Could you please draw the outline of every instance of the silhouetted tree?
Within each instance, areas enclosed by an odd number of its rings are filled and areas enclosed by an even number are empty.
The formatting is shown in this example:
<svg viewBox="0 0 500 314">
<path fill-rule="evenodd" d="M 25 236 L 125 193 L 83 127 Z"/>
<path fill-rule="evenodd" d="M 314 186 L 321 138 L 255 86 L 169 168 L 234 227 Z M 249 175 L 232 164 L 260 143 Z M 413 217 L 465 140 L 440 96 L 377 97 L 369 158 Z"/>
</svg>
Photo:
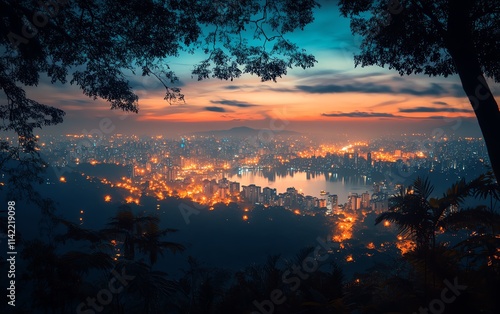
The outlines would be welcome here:
<svg viewBox="0 0 500 314">
<path fill-rule="evenodd" d="M 134 214 L 129 206 L 125 205 L 121 205 L 115 217 L 112 217 L 107 229 L 100 231 L 104 234 L 111 240 L 120 240 L 123 244 L 123 257 L 127 260 L 135 260 L 136 249 L 143 253 L 148 255 L 151 265 L 155 264 L 159 255 L 163 255 L 163 250 L 168 249 L 174 253 L 179 252 L 184 250 L 184 246 L 180 244 L 161 240 L 162 237 L 178 230 L 172 229 L 159 229 L 159 218 L 151 216 L 139 216 Z"/>
<path fill-rule="evenodd" d="M 498 105 L 484 77 L 492 77 L 496 82 L 500 82 L 500 65 L 498 57 L 498 47 L 500 43 L 500 2 L 485 0 L 438 0 L 434 1 L 418 0 L 403 1 L 393 0 L 340 0 L 340 8 L 343 15 L 351 18 L 351 28 L 353 33 L 362 36 L 361 52 L 354 57 L 356 66 L 387 66 L 398 71 L 400 75 L 406 75 L 423 73 L 432 76 L 446 76 L 458 74 L 465 92 L 471 103 L 483 134 L 490 159 L 497 181 L 500 176 L 500 146 L 496 143 L 500 135 L 500 114 Z"/>
<path fill-rule="evenodd" d="M 85 286 L 84 275 L 93 269 L 102 270 L 109 270 L 112 264 L 111 259 L 108 255 L 100 252 L 94 252 L 88 253 L 75 251 L 71 251 L 61 254 L 57 252 L 57 247 L 53 245 L 45 243 L 39 240 L 27 241 L 20 256 L 26 261 L 26 269 L 22 276 L 22 279 L 32 284 L 25 286 L 31 288 L 30 302 L 33 310 L 43 310 L 47 313 L 59 313 L 71 311 L 75 302 L 79 302 Z"/>
<path fill-rule="evenodd" d="M 432 224 L 433 219 L 430 198 L 434 188 L 427 179 L 423 180 L 418 177 L 414 182 L 413 186 L 405 190 L 401 188 L 400 193 L 391 198 L 392 205 L 388 211 L 382 213 L 376 217 L 375 223 L 376 225 L 383 221 L 388 221 L 394 223 L 398 226 L 398 231 L 403 237 L 413 239 L 416 243 L 416 251 L 420 253 L 425 253 L 429 248 L 431 242 Z"/>
<path fill-rule="evenodd" d="M 174 252 L 181 251 L 185 248 L 179 243 L 162 241 L 163 237 L 175 229 L 159 229 L 159 217 L 143 216 L 136 216 L 128 205 L 121 205 L 117 214 L 110 219 L 109 228 L 98 230 L 87 230 L 76 224 L 60 218 L 53 218 L 56 222 L 62 224 L 66 229 L 65 233 L 55 236 L 56 243 L 66 244 L 67 241 L 89 241 L 92 253 L 73 251 L 66 253 L 59 257 L 51 255 L 49 257 L 58 261 L 77 274 L 86 273 L 90 269 L 104 269 L 109 278 L 103 282 L 98 282 L 94 289 L 87 289 L 87 296 L 83 291 L 78 291 L 76 300 L 80 302 L 101 285 L 105 284 L 113 277 L 112 270 L 121 273 L 124 267 L 127 274 L 135 278 L 125 286 L 124 293 L 116 296 L 106 309 L 110 313 L 158 313 L 162 307 L 165 299 L 178 290 L 178 285 L 174 281 L 167 279 L 167 273 L 152 269 L 153 264 L 157 262 L 158 255 L 162 255 L 164 249 L 169 249 Z M 150 265 L 137 259 L 137 250 L 149 257 Z M 114 246 L 123 243 L 123 256 L 117 257 Z M 40 276 L 42 284 L 46 275 L 40 274 L 39 265 L 33 276 Z M 45 254 L 52 252 L 47 249 Z M 54 251 L 56 247 L 49 247 Z"/>
<path fill-rule="evenodd" d="M 137 113 L 139 100 L 126 76 L 131 73 L 155 77 L 165 88 L 165 100 L 170 103 L 184 100 L 184 96 L 176 85 L 178 78 L 169 66 L 170 58 L 200 50 L 206 54 L 206 58 L 193 67 L 192 74 L 200 80 L 210 77 L 232 80 L 244 73 L 257 74 L 263 81 L 276 80 L 294 66 L 305 68 L 313 66 L 315 58 L 284 37 L 288 33 L 302 28 L 313 20 L 312 9 L 318 5 L 312 0 L 241 1 L 237 0 L 198 1 L 192 0 L 154 1 L 53 1 L 39 2 L 28 0 L 15 1 L 1 0 L 0 5 L 0 89 L 4 95 L 0 103 L 0 131 L 14 132 L 18 138 L 11 141 L 0 139 L 0 170 L 8 169 L 9 190 L 39 203 L 42 198 L 32 187 L 32 183 L 41 182 L 41 174 L 47 166 L 40 156 L 35 129 L 62 123 L 64 111 L 26 97 L 25 87 L 37 86 L 44 76 L 52 83 L 70 83 L 79 86 L 84 94 L 93 99 L 101 98 L 109 102 L 111 108 Z"/>
<path fill-rule="evenodd" d="M 500 226 L 500 215 L 492 208 L 482 205 L 471 208 L 467 207 L 467 202 L 471 197 L 477 200 L 485 200 L 492 204 L 493 200 L 498 200 L 498 185 L 494 184 L 494 179 L 492 173 L 488 173 L 468 182 L 464 179 L 452 184 L 440 198 L 431 197 L 433 187 L 428 180 L 416 179 L 413 185 L 406 191 L 392 198 L 394 204 L 388 211 L 381 214 L 376 218 L 376 224 L 386 220 L 398 224 L 400 234 L 411 236 L 417 243 L 416 250 L 405 255 L 416 271 L 422 274 L 424 287 L 424 301 L 428 303 L 428 297 L 432 298 L 432 291 L 440 289 L 439 284 L 446 278 L 450 278 L 461 272 L 460 263 L 465 259 L 465 272 L 472 282 L 477 275 L 486 278 L 485 282 L 475 283 L 478 287 L 491 297 L 484 307 L 493 306 L 499 296 L 486 286 L 497 284 L 500 273 L 500 268 L 498 248 L 500 244 L 498 233 Z M 451 247 L 446 243 L 436 243 L 436 236 L 441 232 L 456 232 L 462 230 L 468 231 L 467 238 Z M 427 286 L 429 274 L 432 276 L 432 287 Z M 426 254 L 430 250 L 431 254 Z"/>
</svg>

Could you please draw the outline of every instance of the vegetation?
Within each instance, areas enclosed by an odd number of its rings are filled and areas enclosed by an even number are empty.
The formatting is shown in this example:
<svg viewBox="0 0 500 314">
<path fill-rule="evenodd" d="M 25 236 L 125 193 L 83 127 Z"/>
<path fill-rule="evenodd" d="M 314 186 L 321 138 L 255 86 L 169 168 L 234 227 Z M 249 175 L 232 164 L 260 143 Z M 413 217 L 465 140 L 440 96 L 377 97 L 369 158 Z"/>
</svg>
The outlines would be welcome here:
<svg viewBox="0 0 500 314">
<path fill-rule="evenodd" d="M 234 273 L 221 268 L 206 267 L 194 257 L 189 257 L 182 273 L 175 279 L 164 271 L 169 266 L 157 265 L 158 257 L 168 250 L 174 253 L 184 251 L 184 245 L 163 240 L 173 229 L 159 229 L 159 217 L 135 214 L 127 205 L 122 205 L 103 230 L 87 230 L 72 222 L 52 216 L 55 225 L 64 227 L 65 232 L 54 236 L 51 241 L 23 240 L 21 257 L 26 266 L 18 287 L 26 293 L 27 302 L 19 303 L 18 312 L 66 313 L 91 309 L 88 299 L 101 293 L 115 279 L 111 302 L 98 303 L 102 313 L 247 313 L 256 311 L 278 313 L 410 313 L 429 306 L 433 300 L 441 300 L 444 291 L 454 284 L 459 288 L 452 302 L 446 303 L 443 313 L 496 313 L 500 308 L 500 296 L 496 288 L 500 280 L 500 216 L 497 211 L 500 191 L 491 172 L 470 181 L 460 180 L 454 184 L 440 197 L 433 197 L 433 186 L 428 180 L 419 178 L 392 198 L 390 209 L 376 217 L 376 222 L 389 221 L 396 224 L 400 235 L 416 243 L 415 249 L 396 259 L 394 264 L 379 264 L 349 279 L 344 276 L 341 268 L 330 259 L 318 262 L 318 268 L 302 278 L 291 271 L 311 256 L 315 248 L 306 248 L 290 259 L 270 255 L 263 265 L 250 265 Z M 125 283 L 122 288 L 116 280 L 116 274 L 120 274 Z"/>
<path fill-rule="evenodd" d="M 392 0 L 341 0 L 339 5 L 343 15 L 351 19 L 351 27 L 353 34 L 362 36 L 361 52 L 354 57 L 355 65 L 368 66 L 377 65 L 398 71 L 400 75 L 422 74 L 447 77 L 458 73 L 464 91 L 471 104 L 484 137 L 494 174 L 498 180 L 500 176 L 500 147 L 495 143 L 500 136 L 500 112 L 496 101 L 484 77 L 492 78 L 496 82 L 500 82 L 500 65 L 495 48 L 500 44 L 500 5 L 499 1 L 477 0 L 464 0 L 460 1 L 444 0 L 429 1 L 421 0 L 404 1 Z"/>
</svg>

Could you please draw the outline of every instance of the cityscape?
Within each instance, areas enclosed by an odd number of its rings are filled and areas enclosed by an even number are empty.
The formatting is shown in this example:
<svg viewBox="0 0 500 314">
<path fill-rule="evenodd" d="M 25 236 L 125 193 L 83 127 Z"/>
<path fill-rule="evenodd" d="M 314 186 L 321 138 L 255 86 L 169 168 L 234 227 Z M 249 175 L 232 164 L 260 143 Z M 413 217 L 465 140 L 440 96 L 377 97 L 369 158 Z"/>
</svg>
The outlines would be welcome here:
<svg viewBox="0 0 500 314">
<path fill-rule="evenodd" d="M 102 195 L 102 203 L 120 203 L 141 206 L 144 198 L 156 199 L 158 212 L 162 200 L 173 198 L 192 201 L 208 211 L 212 211 L 220 205 L 236 204 L 242 221 L 251 222 L 253 210 L 280 207 L 298 216 L 324 216 L 332 225 L 328 237 L 330 241 L 341 244 L 341 249 L 354 237 L 355 230 L 362 230 L 373 216 L 388 210 L 392 206 L 390 199 L 411 185 L 415 176 L 433 176 L 437 182 L 450 185 L 455 178 L 473 178 L 478 173 L 487 171 L 488 160 L 487 153 L 481 138 L 446 137 L 438 139 L 421 134 L 406 134 L 398 138 L 383 138 L 366 141 L 327 143 L 313 141 L 307 136 L 296 133 L 285 136 L 278 134 L 270 140 L 253 139 L 259 130 L 242 127 L 228 130 L 221 135 L 188 135 L 177 138 L 168 138 L 161 136 L 139 136 L 118 134 L 105 138 L 74 134 L 39 137 L 41 153 L 51 169 L 45 181 L 46 185 L 72 184 L 68 178 L 76 173 L 92 184 L 100 184 L 112 192 Z M 394 245 L 404 255 L 416 244 L 411 240 L 398 236 L 395 244 L 385 241 L 379 244 L 381 252 Z M 329 182 L 335 186 L 345 186 L 337 194 L 327 188 L 313 190 L 314 182 Z M 86 226 L 86 211 L 78 207 L 80 226 Z M 373 239 L 366 238 L 363 245 L 376 250 Z M 345 254 L 344 261 L 354 262 L 353 254 Z M 254 184 L 252 177 L 272 186 Z M 272 187 L 278 180 L 283 189 Z M 297 179 L 302 174 L 306 184 Z M 390 223 L 386 221 L 383 226 L 390 227 Z"/>
<path fill-rule="evenodd" d="M 141 216 L 152 215 L 164 223 L 160 226 L 180 231 L 176 241 L 189 244 L 185 254 L 202 261 L 209 267 L 223 266 L 229 270 L 243 269 L 245 262 L 262 263 L 272 251 L 288 257 L 316 237 L 329 244 L 330 260 L 343 270 L 348 282 L 353 288 L 365 282 L 364 272 L 399 256 L 404 258 L 419 248 L 415 238 L 398 232 L 398 224 L 388 220 L 374 226 L 374 221 L 397 206 L 396 197 L 415 193 L 417 178 L 429 178 L 436 188 L 432 197 L 450 193 L 448 189 L 459 179 L 472 180 L 489 169 L 488 155 L 482 137 L 438 136 L 416 133 L 352 141 L 346 139 L 327 141 L 297 132 L 274 133 L 267 137 L 259 136 L 266 131 L 242 126 L 226 130 L 210 131 L 173 137 L 115 134 L 108 136 L 94 136 L 87 134 L 37 135 L 38 151 L 45 162 L 45 173 L 40 190 L 61 204 L 61 213 L 72 230 L 93 230 L 104 227 L 103 220 L 113 221 L 116 212 L 134 210 Z M 116 264 L 129 260 L 124 238 L 113 236 L 106 250 Z M 468 231 L 447 234 L 442 227 L 434 234 L 453 247 L 471 235 Z M 176 255 L 159 261 L 181 269 L 185 266 L 185 255 Z M 235 250 L 235 256 L 228 258 L 223 243 L 233 243 L 245 247 L 243 251 Z M 8 176 L 3 173 L 0 179 L 0 186 L 8 185 Z M 283 244 L 285 239 L 292 242 L 288 249 Z M 178 278 L 180 273 L 172 272 L 172 278 Z M 450 213 L 459 212 L 452 206 Z M 15 139 L 5 138 L 13 144 Z"/>
<path fill-rule="evenodd" d="M 101 177 L 102 182 L 128 192 L 127 201 L 137 201 L 141 195 L 154 196 L 160 200 L 170 196 L 187 197 L 200 204 L 213 205 L 218 202 L 231 202 L 283 206 L 288 209 L 310 212 L 314 209 L 325 208 L 332 210 L 336 208 L 355 210 L 372 206 L 378 210 L 387 210 L 387 200 L 411 174 L 424 171 L 430 173 L 453 173 L 454 177 L 471 176 L 485 170 L 488 163 L 487 153 L 481 138 L 452 138 L 432 139 L 419 134 L 393 139 L 376 139 L 371 141 L 347 143 L 316 143 L 304 136 L 285 137 L 278 135 L 271 140 L 251 142 L 247 139 L 239 137 L 189 136 L 173 139 L 160 136 L 148 137 L 126 136 L 118 134 L 107 139 L 70 135 L 41 138 L 41 151 L 50 166 L 55 168 L 60 180 L 64 180 L 64 172 L 79 169 L 78 165 L 117 165 L 125 175 L 117 180 Z M 251 182 L 248 186 L 227 178 L 249 171 L 258 172 L 271 183 L 276 177 L 296 172 L 307 172 L 309 176 L 322 176 L 328 181 L 336 181 L 341 177 L 359 178 L 371 187 L 363 194 L 350 193 L 348 201 L 344 195 L 330 195 L 328 191 L 317 191 L 319 195 L 305 195 L 291 186 L 284 192 L 265 186 L 258 186 Z"/>
</svg>

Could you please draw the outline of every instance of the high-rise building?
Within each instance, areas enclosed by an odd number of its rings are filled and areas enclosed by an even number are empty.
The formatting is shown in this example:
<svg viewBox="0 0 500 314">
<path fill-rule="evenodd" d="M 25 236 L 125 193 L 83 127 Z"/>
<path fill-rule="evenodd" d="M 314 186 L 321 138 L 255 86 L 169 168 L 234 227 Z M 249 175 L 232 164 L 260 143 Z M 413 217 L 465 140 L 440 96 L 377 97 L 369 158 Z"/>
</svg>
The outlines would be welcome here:
<svg viewBox="0 0 500 314">
<path fill-rule="evenodd" d="M 225 199 L 228 195 L 229 191 L 229 187 L 227 186 L 219 186 L 218 192 L 221 199 Z"/>
<path fill-rule="evenodd" d="M 263 193 L 263 203 L 265 204 L 269 204 L 273 201 L 276 196 L 277 191 L 276 191 L 275 187 L 274 189 L 268 188 L 270 187 L 265 187 L 263 190 L 262 195 Z"/>
<path fill-rule="evenodd" d="M 327 200 L 325 199 L 319 199 L 318 202 L 318 206 L 316 207 L 323 208 L 327 207 Z"/>
<path fill-rule="evenodd" d="M 309 195 L 304 198 L 304 208 L 307 210 L 311 210 L 315 207 L 317 206 L 316 201 L 317 199 Z"/>
<path fill-rule="evenodd" d="M 350 166 L 350 158 L 349 153 L 345 152 L 347 153 L 344 153 L 343 160 L 343 166 L 346 168 Z"/>
<path fill-rule="evenodd" d="M 259 202 L 259 200 L 261 193 L 261 187 L 254 184 L 252 184 L 248 186 L 242 186 L 242 195 L 245 200 L 251 203 L 255 203 Z"/>
<path fill-rule="evenodd" d="M 230 194 L 234 196 L 235 195 L 239 195 L 240 191 L 240 183 L 238 182 L 230 182 L 229 187 Z"/>
<path fill-rule="evenodd" d="M 229 183 L 230 183 L 228 179 L 227 178 L 223 178 L 218 181 L 219 187 L 229 187 Z"/>
<path fill-rule="evenodd" d="M 330 206 L 331 209 L 334 209 L 338 204 L 338 196 L 335 194 L 330 194 L 328 197 L 328 202 Z"/>
<path fill-rule="evenodd" d="M 361 199 L 361 208 L 365 208 L 363 209 L 369 208 L 370 204 L 370 194 L 367 192 L 363 193 L 362 192 Z"/>
<path fill-rule="evenodd" d="M 166 181 L 171 182 L 175 181 L 177 177 L 178 172 L 176 167 L 168 167 L 167 166 L 165 175 L 166 177 Z"/>
<path fill-rule="evenodd" d="M 355 211 L 356 210 L 360 209 L 361 205 L 361 199 L 357 193 L 350 193 L 350 194 L 348 197 L 348 209 Z"/>
</svg>

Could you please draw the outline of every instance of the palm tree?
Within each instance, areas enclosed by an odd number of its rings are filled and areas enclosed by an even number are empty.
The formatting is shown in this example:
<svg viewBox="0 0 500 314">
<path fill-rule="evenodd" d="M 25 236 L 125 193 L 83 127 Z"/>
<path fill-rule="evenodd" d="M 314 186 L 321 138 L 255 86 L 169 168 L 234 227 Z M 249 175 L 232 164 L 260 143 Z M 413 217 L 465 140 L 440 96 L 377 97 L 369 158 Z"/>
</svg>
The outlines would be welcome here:
<svg viewBox="0 0 500 314">
<path fill-rule="evenodd" d="M 178 243 L 166 241 L 162 241 L 160 238 L 178 230 L 174 229 L 159 229 L 158 223 L 153 221 L 149 221 L 145 226 L 143 232 L 140 236 L 136 241 L 138 247 L 141 252 L 145 254 L 149 254 L 149 258 L 151 265 L 156 264 L 159 255 L 163 256 L 164 249 L 167 249 L 174 253 L 181 252 L 186 248 Z"/>
<path fill-rule="evenodd" d="M 81 302 L 85 284 L 83 276 L 93 269 L 100 270 L 110 270 L 112 266 L 111 259 L 108 255 L 100 252 L 95 252 L 87 253 L 74 251 L 58 254 L 56 246 L 45 243 L 39 240 L 33 240 L 25 243 L 21 256 L 27 263 L 26 270 L 23 275 L 23 280 L 30 281 L 33 285 L 33 291 L 31 297 L 33 307 L 54 313 L 58 312 L 61 313 L 72 311 L 75 302 Z"/>
<path fill-rule="evenodd" d="M 489 198 L 490 202 L 489 210 L 493 211 L 497 203 L 500 199 L 500 187 L 492 171 L 491 170 L 481 175 L 477 178 L 469 183 L 473 196 L 485 199 Z"/>
<path fill-rule="evenodd" d="M 438 227 L 453 231 L 462 230 L 469 230 L 473 231 L 468 238 L 455 246 L 456 248 L 460 248 L 465 252 L 474 252 L 476 249 L 483 248 L 478 257 L 489 261 L 490 265 L 499 264 L 500 254 L 499 249 L 500 239 L 497 235 L 498 230 L 500 230 L 500 215 L 495 211 L 495 207 L 500 198 L 500 189 L 492 172 L 490 171 L 467 183 L 463 180 L 452 186 L 443 197 L 440 202 L 441 207 L 451 206 L 458 209 L 451 212 L 439 222 Z M 459 206 L 464 200 L 466 196 L 471 196 L 477 199 L 489 200 L 489 206 L 485 205 L 480 205 L 470 208 L 459 208 Z"/>
<path fill-rule="evenodd" d="M 151 264 L 157 263 L 158 255 L 163 255 L 163 250 L 168 249 L 174 252 L 183 251 L 185 247 L 180 244 L 171 242 L 161 241 L 160 238 L 178 230 L 172 229 L 159 229 L 159 218 L 152 216 L 135 216 L 130 207 L 126 205 L 121 205 L 116 216 L 112 218 L 108 229 L 102 230 L 112 241 L 116 237 L 123 242 L 123 258 L 127 260 L 134 260 L 135 256 L 136 248 L 145 254 L 149 254 L 149 259 Z"/>
<path fill-rule="evenodd" d="M 151 265 L 138 261 L 123 260 L 118 262 L 115 266 L 115 270 L 120 274 L 124 267 L 127 274 L 133 278 L 128 284 L 123 292 L 116 296 L 116 302 L 112 303 L 111 313 L 125 313 L 124 309 L 128 309 L 126 313 L 161 313 L 165 302 L 164 301 L 178 290 L 178 284 L 171 280 L 167 279 L 167 273 L 161 271 L 153 270 Z M 110 279 L 113 277 L 110 274 Z"/>
<path fill-rule="evenodd" d="M 432 277 L 433 285 L 436 286 L 436 261 L 435 257 L 436 245 L 436 235 L 438 231 L 446 226 L 444 222 L 446 217 L 470 194 L 471 186 L 465 183 L 465 178 L 452 185 L 441 198 L 431 198 L 434 188 L 430 183 L 428 179 L 423 180 L 418 176 L 412 186 L 405 191 L 401 189 L 400 194 L 390 199 L 394 205 L 390 207 L 388 211 L 381 214 L 376 218 L 375 225 L 385 220 L 397 224 L 399 228 L 399 234 L 406 238 L 412 238 L 416 243 L 416 247 L 414 253 L 417 261 L 423 258 L 424 264 L 424 291 L 425 297 L 427 300 L 427 290 L 428 258 L 432 268 Z"/>
<path fill-rule="evenodd" d="M 416 253 L 425 253 L 429 248 L 434 220 L 432 208 L 429 198 L 434 189 L 427 179 L 423 180 L 419 177 L 414 182 L 413 186 L 410 186 L 407 190 L 401 189 L 398 195 L 393 196 L 390 200 L 393 204 L 388 211 L 382 213 L 376 217 L 375 224 L 376 225 L 383 221 L 388 221 L 394 223 L 398 226 L 398 233 L 403 237 L 413 239 L 416 243 Z"/>
<path fill-rule="evenodd" d="M 467 215 L 457 213 L 461 212 L 460 208 L 468 196 L 483 196 L 490 195 L 497 198 L 500 194 L 497 185 L 491 181 L 495 178 L 490 175 L 481 175 L 467 184 L 464 177 L 455 183 L 439 198 L 430 198 L 434 188 L 427 179 L 423 180 L 419 177 L 414 181 L 413 186 L 409 187 L 406 192 L 401 189 L 400 194 L 390 198 L 394 205 L 390 207 L 388 211 L 381 214 L 377 217 L 375 223 L 376 225 L 385 220 L 396 223 L 399 227 L 399 231 L 400 235 L 413 238 L 417 245 L 416 252 L 421 253 L 426 251 L 430 248 L 434 249 L 436 246 L 436 235 L 439 230 L 445 230 L 453 225 L 458 226 L 470 220 L 470 215 L 479 214 L 478 212 L 471 212 Z M 476 217 L 485 224 L 488 220 L 482 219 L 480 214 Z"/>
<path fill-rule="evenodd" d="M 500 275 L 500 237 L 496 234 L 500 228 L 500 215 L 496 213 L 493 206 L 500 198 L 500 191 L 491 172 L 486 173 L 469 182 L 462 179 L 454 184 L 439 198 L 430 198 L 433 188 L 427 180 L 415 179 L 413 193 L 410 188 L 407 193 L 402 192 L 391 200 L 395 202 L 388 212 L 383 213 L 376 218 L 376 224 L 386 220 L 396 223 L 399 227 L 400 234 L 412 237 L 417 243 L 415 254 L 411 260 L 419 265 L 423 256 L 424 278 L 424 291 L 427 298 L 427 252 L 431 249 L 430 260 L 434 285 L 436 284 L 436 276 L 443 273 L 443 269 L 449 269 L 443 256 L 449 255 L 448 263 L 454 259 L 457 263 L 463 258 L 473 257 L 473 261 L 480 259 L 487 275 L 488 280 L 493 283 Z M 459 230 L 468 230 L 473 231 L 466 240 L 459 243 L 451 250 L 443 246 L 439 248 L 440 255 L 436 259 L 436 236 L 439 231 L 456 231 Z M 463 208 L 469 197 L 489 199 L 490 207 L 483 205 L 470 208 Z M 453 251 L 458 248 L 463 251 L 460 255 Z"/>
<path fill-rule="evenodd" d="M 150 216 L 136 216 L 128 206 L 121 205 L 117 214 L 108 224 L 109 228 L 97 231 L 83 229 L 78 225 L 63 219 L 56 219 L 59 223 L 63 224 L 67 229 L 66 233 L 55 238 L 60 242 L 64 242 L 68 240 L 89 241 L 92 249 L 99 249 L 99 251 L 89 254 L 78 252 L 70 252 L 61 256 L 61 260 L 75 271 L 79 272 L 83 271 L 89 267 L 98 268 L 106 262 L 108 266 L 105 273 L 110 274 L 112 269 L 120 273 L 124 267 L 127 274 L 135 277 L 121 294 L 115 296 L 108 309 L 114 313 L 124 313 L 125 308 L 145 313 L 156 313 L 160 312 L 165 299 L 178 289 L 177 285 L 174 281 L 168 280 L 165 272 L 153 270 L 152 265 L 156 263 L 159 255 L 163 255 L 164 249 L 169 249 L 174 252 L 182 251 L 185 247 L 180 244 L 172 242 L 162 241 L 162 237 L 177 230 L 159 228 L 159 218 Z M 108 250 L 111 246 L 109 240 L 118 240 L 123 242 L 124 258 L 118 258 Z M 137 250 L 149 257 L 150 265 L 135 260 Z M 80 298 L 85 299 L 86 295 Z"/>
</svg>

